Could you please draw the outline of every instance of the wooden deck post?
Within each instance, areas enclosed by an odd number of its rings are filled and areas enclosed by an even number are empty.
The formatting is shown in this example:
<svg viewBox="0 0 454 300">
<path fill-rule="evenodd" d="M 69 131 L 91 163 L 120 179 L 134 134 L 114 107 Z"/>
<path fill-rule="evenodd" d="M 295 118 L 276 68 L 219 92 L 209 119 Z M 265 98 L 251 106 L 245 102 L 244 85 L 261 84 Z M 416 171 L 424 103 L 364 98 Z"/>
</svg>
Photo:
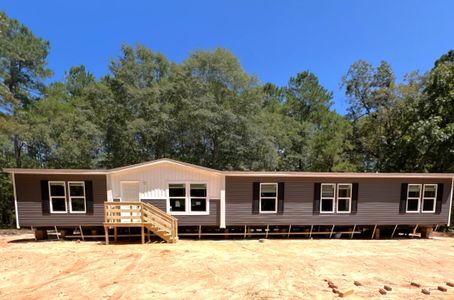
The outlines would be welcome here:
<svg viewBox="0 0 454 300">
<path fill-rule="evenodd" d="M 311 238 L 313 229 L 313 225 L 311 225 L 310 234 L 309 233 L 309 238 Z"/>
<path fill-rule="evenodd" d="M 110 244 L 109 243 L 109 237 L 108 226 L 104 226 L 105 233 L 105 237 L 106 245 Z"/>
<path fill-rule="evenodd" d="M 289 239 L 291 230 L 292 225 L 290 223 L 288 233 L 287 239 L 288 237 Z"/>
<path fill-rule="evenodd" d="M 141 229 L 141 241 L 143 245 L 145 242 L 145 228 L 142 224 Z"/>
<path fill-rule="evenodd" d="M 355 224 L 352 231 L 350 239 L 352 239 L 354 235 L 356 227 L 356 224 Z"/>
<path fill-rule="evenodd" d="M 118 237 L 117 230 L 117 226 L 114 226 L 114 241 L 117 242 Z"/>
</svg>

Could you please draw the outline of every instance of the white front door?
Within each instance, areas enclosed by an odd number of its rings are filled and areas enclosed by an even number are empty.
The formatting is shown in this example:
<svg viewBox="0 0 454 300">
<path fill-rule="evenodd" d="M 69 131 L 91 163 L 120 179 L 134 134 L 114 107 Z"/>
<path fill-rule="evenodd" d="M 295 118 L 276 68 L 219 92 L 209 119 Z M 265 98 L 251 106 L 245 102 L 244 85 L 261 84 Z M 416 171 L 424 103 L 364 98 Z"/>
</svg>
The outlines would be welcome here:
<svg viewBox="0 0 454 300">
<path fill-rule="evenodd" d="M 140 199 L 139 192 L 139 182 L 121 182 L 121 201 L 126 201 L 130 202 L 131 201 L 139 201 Z"/>
<path fill-rule="evenodd" d="M 121 182 L 121 201 L 124 202 L 139 202 L 140 200 L 140 194 L 139 196 L 140 191 L 139 182 Z M 127 217 L 140 216 L 140 212 L 128 212 L 127 210 L 131 210 L 131 206 L 128 206 L 124 205 L 126 206 L 121 206 L 122 211 L 121 214 L 122 217 Z M 137 218 L 130 218 L 132 219 L 125 218 L 121 218 L 121 222 L 125 223 L 138 222 Z"/>
</svg>

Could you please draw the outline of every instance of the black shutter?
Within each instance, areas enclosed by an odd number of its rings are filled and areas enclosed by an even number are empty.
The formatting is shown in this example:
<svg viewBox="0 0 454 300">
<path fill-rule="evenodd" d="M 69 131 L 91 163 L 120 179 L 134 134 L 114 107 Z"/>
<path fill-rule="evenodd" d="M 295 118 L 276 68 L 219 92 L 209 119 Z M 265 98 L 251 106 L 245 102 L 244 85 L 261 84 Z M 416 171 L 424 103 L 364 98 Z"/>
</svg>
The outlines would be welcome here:
<svg viewBox="0 0 454 300">
<path fill-rule="evenodd" d="M 353 183 L 352 186 L 352 201 L 351 205 L 352 205 L 351 209 L 351 213 L 354 214 L 358 213 L 357 212 L 358 196 L 358 183 Z"/>
<path fill-rule="evenodd" d="M 252 213 L 254 214 L 258 214 L 259 212 L 259 199 L 260 187 L 260 183 L 258 182 L 254 182 L 253 185 L 253 195 L 252 200 L 253 198 L 252 205 Z"/>
<path fill-rule="evenodd" d="M 85 180 L 85 184 L 86 202 L 86 213 L 89 214 L 93 214 L 93 204 L 94 200 L 93 193 L 93 188 L 92 181 L 87 180 L 86 182 Z"/>
<path fill-rule="evenodd" d="M 408 184 L 406 183 L 402 183 L 401 186 L 401 193 L 399 209 L 399 214 L 405 214 L 406 212 L 407 193 L 408 188 Z"/>
<path fill-rule="evenodd" d="M 437 191 L 436 206 L 435 212 L 436 214 L 440 214 L 442 210 L 443 194 L 444 185 L 441 183 L 439 183 L 437 187 Z"/>
<path fill-rule="evenodd" d="M 279 214 L 283 214 L 284 210 L 284 205 L 285 189 L 285 185 L 283 182 L 279 182 L 281 183 L 278 183 L 278 212 Z"/>
<path fill-rule="evenodd" d="M 314 183 L 314 191 L 313 208 L 313 214 L 319 214 L 320 212 L 320 197 L 321 187 L 321 183 Z"/>
<path fill-rule="evenodd" d="M 48 181 L 46 180 L 41 180 L 41 192 L 42 204 L 41 202 L 42 208 L 42 214 L 45 215 L 50 214 L 49 192 L 49 188 Z"/>
</svg>

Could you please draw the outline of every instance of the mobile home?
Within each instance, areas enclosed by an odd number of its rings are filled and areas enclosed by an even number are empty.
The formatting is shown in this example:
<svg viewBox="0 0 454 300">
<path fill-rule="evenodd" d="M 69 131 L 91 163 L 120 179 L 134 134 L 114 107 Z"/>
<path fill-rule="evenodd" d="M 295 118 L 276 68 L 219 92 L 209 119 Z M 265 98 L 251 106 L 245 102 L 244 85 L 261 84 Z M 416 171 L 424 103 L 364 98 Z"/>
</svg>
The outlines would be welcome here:
<svg viewBox="0 0 454 300">
<path fill-rule="evenodd" d="M 169 159 L 161 159 L 153 161 L 109 170 L 44 169 L 9 168 L 3 170 L 11 174 L 14 190 L 17 227 L 33 228 L 37 232 L 50 229 L 57 231 L 77 229 L 83 238 L 85 233 L 103 229 L 107 243 L 111 235 L 116 239 L 121 228 L 137 228 L 143 241 L 153 233 L 169 242 L 175 242 L 179 236 L 225 235 L 250 236 L 312 236 L 323 234 L 331 237 L 337 234 L 352 236 L 368 230 L 373 238 L 381 230 L 389 230 L 392 236 L 401 229 L 425 232 L 443 225 L 449 225 L 453 194 L 454 174 L 440 173 L 357 173 L 220 171 Z"/>
</svg>

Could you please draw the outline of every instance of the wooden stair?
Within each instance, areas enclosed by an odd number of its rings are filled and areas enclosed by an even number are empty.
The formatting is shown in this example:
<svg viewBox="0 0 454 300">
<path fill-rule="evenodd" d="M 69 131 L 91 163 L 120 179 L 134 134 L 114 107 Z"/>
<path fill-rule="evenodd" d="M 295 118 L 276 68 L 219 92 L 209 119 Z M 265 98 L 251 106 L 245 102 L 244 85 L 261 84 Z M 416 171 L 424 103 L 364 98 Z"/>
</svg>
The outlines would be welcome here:
<svg viewBox="0 0 454 300">
<path fill-rule="evenodd" d="M 104 202 L 105 214 L 104 226 L 106 235 L 106 244 L 109 244 L 108 230 L 113 227 L 114 231 L 114 235 L 116 238 L 116 231 L 118 227 L 142 227 L 142 243 L 144 243 L 145 238 L 145 229 L 153 233 L 169 243 L 175 243 L 178 239 L 178 226 L 177 219 L 158 208 L 148 203 L 142 202 Z"/>
<path fill-rule="evenodd" d="M 144 223 L 149 230 L 167 242 L 172 243 L 176 242 L 178 239 L 178 224 L 176 218 L 166 213 L 160 209 L 148 203 L 142 203 L 143 212 L 142 210 Z"/>
</svg>

